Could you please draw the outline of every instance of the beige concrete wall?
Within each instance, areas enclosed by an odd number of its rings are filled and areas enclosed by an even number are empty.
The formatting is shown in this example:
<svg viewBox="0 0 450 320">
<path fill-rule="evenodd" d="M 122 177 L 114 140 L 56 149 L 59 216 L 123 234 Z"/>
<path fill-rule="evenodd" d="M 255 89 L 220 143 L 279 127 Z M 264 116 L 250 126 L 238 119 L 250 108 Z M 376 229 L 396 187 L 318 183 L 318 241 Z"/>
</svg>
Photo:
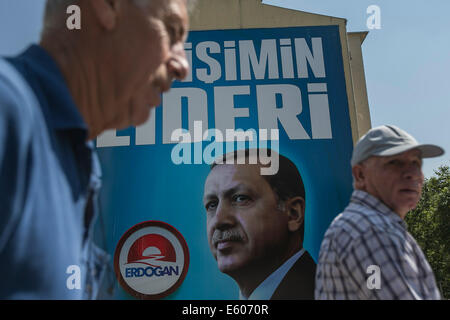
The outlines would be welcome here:
<svg viewBox="0 0 450 320">
<path fill-rule="evenodd" d="M 367 91 L 362 51 L 361 47 L 368 33 L 369 32 L 353 32 L 348 34 L 348 41 L 350 56 L 350 61 L 355 104 L 356 120 L 358 136 L 359 138 L 371 128 L 371 119 L 370 115 Z"/>
<path fill-rule="evenodd" d="M 262 4 L 260 0 L 199 0 L 195 11 L 192 13 L 190 22 L 191 30 L 233 29 L 246 28 L 263 28 L 299 26 L 338 25 L 345 25 L 345 19 L 331 17 L 282 8 L 274 6 Z"/>
<path fill-rule="evenodd" d="M 361 81 L 364 77 L 362 57 L 358 57 L 356 37 L 352 35 L 348 37 L 345 19 L 287 9 L 264 4 L 259 0 L 199 0 L 196 9 L 190 16 L 190 30 L 208 30 L 286 27 L 305 26 L 338 25 L 340 34 L 345 76 L 350 118 L 352 129 L 353 142 L 357 141 L 370 122 L 369 111 L 368 107 L 365 80 L 362 85 Z M 351 62 L 349 47 L 351 47 L 356 58 Z M 363 41 L 359 43 L 359 54 L 361 54 L 360 46 Z M 353 92 L 358 89 L 358 93 Z"/>
</svg>

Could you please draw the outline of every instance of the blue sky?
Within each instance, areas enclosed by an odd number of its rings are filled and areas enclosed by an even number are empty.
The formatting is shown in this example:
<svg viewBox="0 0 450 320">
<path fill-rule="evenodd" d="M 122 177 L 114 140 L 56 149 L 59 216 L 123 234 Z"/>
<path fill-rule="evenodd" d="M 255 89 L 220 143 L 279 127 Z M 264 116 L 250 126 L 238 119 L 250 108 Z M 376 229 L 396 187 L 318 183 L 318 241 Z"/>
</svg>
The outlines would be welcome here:
<svg viewBox="0 0 450 320">
<path fill-rule="evenodd" d="M 264 3 L 293 9 L 323 14 L 347 19 L 347 31 L 368 31 L 366 23 L 368 16 L 366 10 L 369 5 L 378 5 L 381 10 L 381 30 L 371 30 L 363 45 L 363 53 L 372 126 L 384 124 L 394 124 L 408 131 L 420 142 L 438 144 L 447 151 L 444 156 L 433 159 L 425 159 L 423 168 L 425 176 L 429 177 L 437 167 L 444 164 L 450 165 L 450 38 L 448 34 L 450 30 L 450 0 L 339 0 L 263 0 Z M 0 0 L 0 55 L 16 54 L 30 43 L 38 40 L 42 22 L 44 0 Z"/>
<path fill-rule="evenodd" d="M 339 0 L 263 0 L 264 3 L 293 9 L 339 17 L 347 19 L 347 31 L 370 31 L 362 47 L 371 119 L 373 127 L 384 124 L 394 124 L 411 133 L 419 142 L 438 144 L 446 150 L 446 154 L 438 158 L 425 159 L 423 169 L 425 176 L 429 178 L 440 165 L 450 165 L 450 38 L 448 34 L 450 30 L 450 1 L 446 0 Z M 366 23 L 369 16 L 366 11 L 370 5 L 377 5 L 381 10 L 381 29 L 369 30 Z"/>
</svg>

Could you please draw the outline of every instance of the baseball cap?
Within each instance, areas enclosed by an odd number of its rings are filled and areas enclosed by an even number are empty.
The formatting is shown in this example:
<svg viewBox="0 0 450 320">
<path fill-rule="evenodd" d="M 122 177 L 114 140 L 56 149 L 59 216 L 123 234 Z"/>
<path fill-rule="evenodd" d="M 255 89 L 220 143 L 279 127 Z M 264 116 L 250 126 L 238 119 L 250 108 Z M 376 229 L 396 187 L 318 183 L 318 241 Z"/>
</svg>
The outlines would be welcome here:
<svg viewBox="0 0 450 320">
<path fill-rule="evenodd" d="M 405 131 L 393 125 L 384 125 L 370 129 L 360 140 L 359 140 L 354 149 L 351 161 L 351 167 L 367 159 L 372 156 L 391 156 L 399 154 L 412 149 L 420 149 L 422 158 L 430 158 L 439 156 L 445 153 L 441 147 L 431 144 L 419 144 L 414 137 L 413 137 Z"/>
</svg>

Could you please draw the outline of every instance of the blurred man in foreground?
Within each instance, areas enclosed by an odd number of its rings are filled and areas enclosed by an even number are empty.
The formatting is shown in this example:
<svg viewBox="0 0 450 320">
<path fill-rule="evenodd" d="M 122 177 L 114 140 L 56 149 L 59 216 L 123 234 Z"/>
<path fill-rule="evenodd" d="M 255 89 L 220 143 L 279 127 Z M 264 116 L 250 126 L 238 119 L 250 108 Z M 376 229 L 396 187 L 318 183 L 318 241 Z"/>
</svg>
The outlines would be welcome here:
<svg viewBox="0 0 450 320">
<path fill-rule="evenodd" d="M 160 94 L 169 89 L 174 79 L 183 79 L 189 70 L 183 47 L 188 29 L 187 0 L 47 0 L 42 37 L 39 45 L 33 45 L 18 56 L 0 60 L 0 205 L 2 209 L 0 216 L 0 268 L 3 278 L 0 288 L 0 299 L 87 299 L 96 297 L 103 270 L 108 260 L 106 254 L 92 244 L 92 229 L 97 213 L 96 199 L 100 185 L 100 169 L 92 140 L 106 129 L 120 129 L 144 123 L 147 119 L 151 108 L 160 104 Z M 69 30 L 66 25 L 67 9 L 71 5 L 78 5 L 81 15 L 81 29 Z"/>
</svg>

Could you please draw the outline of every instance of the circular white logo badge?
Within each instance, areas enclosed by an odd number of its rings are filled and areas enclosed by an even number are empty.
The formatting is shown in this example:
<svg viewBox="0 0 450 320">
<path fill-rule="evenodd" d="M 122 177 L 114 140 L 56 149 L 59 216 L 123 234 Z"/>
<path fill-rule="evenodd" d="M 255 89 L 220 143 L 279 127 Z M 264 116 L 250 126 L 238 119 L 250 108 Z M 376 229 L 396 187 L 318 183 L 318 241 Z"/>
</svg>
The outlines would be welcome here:
<svg viewBox="0 0 450 320">
<path fill-rule="evenodd" d="M 175 291 L 182 283 L 187 273 L 189 265 L 189 253 L 187 244 L 180 232 L 170 225 L 159 221 L 147 221 L 138 224 L 129 229 L 120 239 L 116 248 L 114 256 L 114 266 L 117 279 L 123 288 L 130 294 L 139 299 L 160 299 L 169 295 Z"/>
</svg>

